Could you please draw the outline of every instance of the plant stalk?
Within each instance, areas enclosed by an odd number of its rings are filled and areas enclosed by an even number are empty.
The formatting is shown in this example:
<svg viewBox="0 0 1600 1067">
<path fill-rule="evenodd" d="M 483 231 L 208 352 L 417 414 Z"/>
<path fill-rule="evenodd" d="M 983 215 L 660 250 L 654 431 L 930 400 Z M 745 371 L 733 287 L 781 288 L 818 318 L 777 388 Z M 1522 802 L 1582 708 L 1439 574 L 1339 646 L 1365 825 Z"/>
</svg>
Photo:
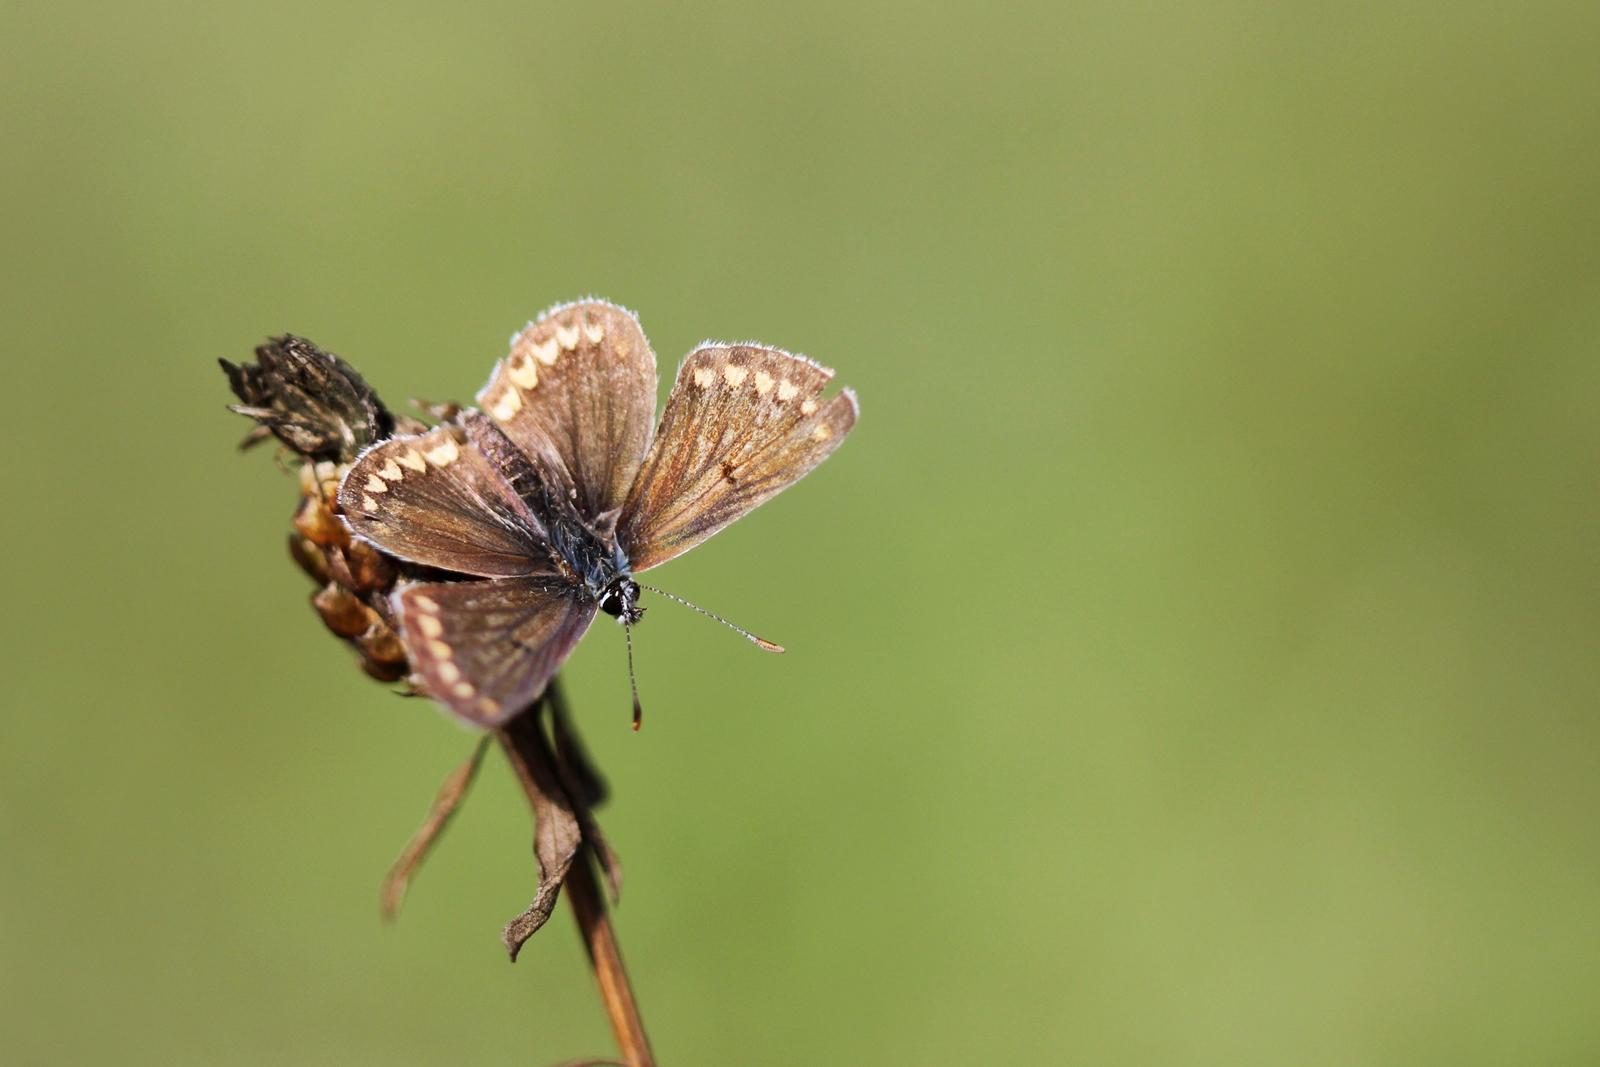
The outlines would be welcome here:
<svg viewBox="0 0 1600 1067">
<path fill-rule="evenodd" d="M 655 1061 L 647 1039 L 606 904 L 595 877 L 592 858 L 586 846 L 575 860 L 565 883 L 572 909 L 594 969 L 601 999 L 625 1061 L 631 1067 L 655 1067 Z"/>
<path fill-rule="evenodd" d="M 618 944 L 607 906 L 596 880 L 590 848 L 586 843 L 579 850 L 566 874 L 564 885 L 579 929 L 594 970 L 602 1004 L 627 1067 L 656 1067 Z M 544 757 L 538 752 L 519 752 L 520 746 L 540 743 L 525 730 L 505 729 L 497 733 L 532 804 L 537 802 L 535 786 L 523 769 Z"/>
</svg>

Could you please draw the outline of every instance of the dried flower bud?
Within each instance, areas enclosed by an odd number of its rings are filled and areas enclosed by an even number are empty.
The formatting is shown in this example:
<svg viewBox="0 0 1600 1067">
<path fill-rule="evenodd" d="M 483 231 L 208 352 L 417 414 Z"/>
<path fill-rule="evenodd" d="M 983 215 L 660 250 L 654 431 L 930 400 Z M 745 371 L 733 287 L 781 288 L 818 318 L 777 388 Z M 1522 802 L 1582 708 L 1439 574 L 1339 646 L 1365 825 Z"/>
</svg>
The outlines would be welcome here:
<svg viewBox="0 0 1600 1067">
<path fill-rule="evenodd" d="M 318 545 L 297 531 L 289 533 L 288 542 L 290 554 L 297 564 L 319 585 L 326 585 L 332 579 L 326 555 Z"/>
<path fill-rule="evenodd" d="M 365 541 L 353 540 L 343 551 L 344 561 L 353 581 L 351 588 L 359 593 L 375 592 L 387 594 L 394 586 L 397 576 L 397 569 L 392 559 Z"/>
<path fill-rule="evenodd" d="M 398 636 L 388 623 L 380 618 L 374 618 L 371 625 L 356 640 L 356 646 L 363 653 L 364 665 L 368 663 L 386 673 L 394 671 L 396 680 L 409 670 L 405 649 Z"/>
<path fill-rule="evenodd" d="M 332 583 L 312 596 L 312 604 L 330 631 L 343 638 L 353 639 L 367 632 L 377 619 L 376 613 L 354 594 L 336 583 Z"/>
<path fill-rule="evenodd" d="M 325 548 L 341 548 L 350 543 L 349 532 L 329 507 L 330 497 L 323 497 L 315 493 L 304 495 L 293 521 L 296 529 L 310 541 Z"/>
</svg>

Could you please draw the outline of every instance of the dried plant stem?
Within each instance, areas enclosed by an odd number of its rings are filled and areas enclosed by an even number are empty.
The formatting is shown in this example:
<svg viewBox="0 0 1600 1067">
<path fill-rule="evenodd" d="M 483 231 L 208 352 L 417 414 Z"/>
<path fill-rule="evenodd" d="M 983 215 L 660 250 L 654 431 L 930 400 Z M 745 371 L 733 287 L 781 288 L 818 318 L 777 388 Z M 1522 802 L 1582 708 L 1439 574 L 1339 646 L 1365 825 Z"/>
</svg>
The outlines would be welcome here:
<svg viewBox="0 0 1600 1067">
<path fill-rule="evenodd" d="M 602 1003 L 613 1030 L 626 1067 L 656 1067 L 615 935 L 607 907 L 596 880 L 589 846 L 581 846 L 565 876 L 565 885 L 579 929 L 594 969 Z M 518 769 L 518 778 L 535 809 L 545 803 L 530 775 L 524 769 L 544 759 L 542 753 L 518 751 L 522 746 L 538 744 L 537 735 L 529 730 L 509 728 L 497 733 L 514 767 Z"/>
<path fill-rule="evenodd" d="M 613 1028 L 621 1052 L 628 1067 L 656 1067 L 633 994 L 604 898 L 600 891 L 593 871 L 592 860 L 586 848 L 576 859 L 568 874 L 566 885 L 573 911 L 594 968 L 602 1002 Z"/>
</svg>

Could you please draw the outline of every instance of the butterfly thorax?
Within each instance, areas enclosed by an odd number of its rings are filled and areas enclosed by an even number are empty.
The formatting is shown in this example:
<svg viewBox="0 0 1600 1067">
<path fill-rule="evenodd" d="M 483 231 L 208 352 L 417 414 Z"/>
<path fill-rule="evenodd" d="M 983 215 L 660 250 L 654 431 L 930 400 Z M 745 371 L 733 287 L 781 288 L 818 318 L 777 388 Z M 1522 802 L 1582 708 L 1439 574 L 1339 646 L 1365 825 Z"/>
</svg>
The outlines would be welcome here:
<svg viewBox="0 0 1600 1067">
<path fill-rule="evenodd" d="M 590 598 L 596 601 L 601 610 L 630 624 L 638 621 L 644 612 L 637 604 L 640 588 L 631 579 L 631 572 L 625 552 L 614 541 L 614 536 L 597 531 L 573 512 L 569 511 L 546 520 L 550 547 L 559 567 Z"/>
<path fill-rule="evenodd" d="M 583 515 L 569 474 L 558 460 L 544 456 L 536 458 L 516 446 L 494 425 L 475 412 L 463 420 L 467 433 L 504 477 L 538 523 L 553 565 L 578 596 L 597 603 L 600 609 L 628 624 L 637 622 L 644 612 L 636 605 L 640 589 L 632 580 L 628 555 L 615 537 L 616 511 L 593 517 Z"/>
</svg>

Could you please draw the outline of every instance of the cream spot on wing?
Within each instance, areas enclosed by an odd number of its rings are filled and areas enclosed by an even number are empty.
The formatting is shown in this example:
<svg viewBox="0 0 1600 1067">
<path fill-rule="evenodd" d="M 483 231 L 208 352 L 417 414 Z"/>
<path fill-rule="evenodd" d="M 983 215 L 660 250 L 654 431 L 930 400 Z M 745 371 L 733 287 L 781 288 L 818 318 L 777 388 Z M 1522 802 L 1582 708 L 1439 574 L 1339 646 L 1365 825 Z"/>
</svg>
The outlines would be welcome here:
<svg viewBox="0 0 1600 1067">
<path fill-rule="evenodd" d="M 431 639 L 427 641 L 427 649 L 429 653 L 439 660 L 449 660 L 453 655 L 453 650 L 451 646 L 437 639 Z"/>
<path fill-rule="evenodd" d="M 478 704 L 478 708 L 481 713 L 485 715 L 492 715 L 497 714 L 501 707 L 500 703 L 492 698 L 485 697 L 480 700 Z"/>
<path fill-rule="evenodd" d="M 375 474 L 369 476 L 365 486 L 367 491 L 375 493 L 386 493 L 389 485 Z"/>
<path fill-rule="evenodd" d="M 534 344 L 530 346 L 533 356 L 540 362 L 547 366 L 552 366 L 557 360 L 559 353 L 559 349 L 556 339 L 552 338 L 541 344 Z"/>
<path fill-rule="evenodd" d="M 537 365 L 530 355 L 519 363 L 514 362 L 507 365 L 507 374 L 511 381 L 518 387 L 525 390 L 533 389 L 538 384 Z"/>
<path fill-rule="evenodd" d="M 463 698 L 470 698 L 477 692 L 470 682 L 461 681 L 453 686 L 452 691 L 456 696 Z"/>
<path fill-rule="evenodd" d="M 374 497 L 370 495 L 364 495 L 362 500 L 363 508 L 367 513 L 376 513 L 378 510 L 378 504 Z"/>
<path fill-rule="evenodd" d="M 814 413 L 818 410 L 818 403 L 813 399 L 808 399 L 801 404 L 801 413 L 808 416 Z"/>
<path fill-rule="evenodd" d="M 616 352 L 619 357 L 625 358 L 631 354 L 631 343 L 625 338 L 615 338 L 613 342 L 613 346 Z"/>
<path fill-rule="evenodd" d="M 570 328 L 557 324 L 556 329 L 556 340 L 562 350 L 569 350 L 575 348 L 579 337 L 579 330 L 576 326 Z"/>
<path fill-rule="evenodd" d="M 436 670 L 441 680 L 446 684 L 452 684 L 460 679 L 460 669 L 452 662 L 447 660 L 440 662 L 436 665 Z"/>
<path fill-rule="evenodd" d="M 828 440 L 831 436 L 831 430 L 824 422 L 817 425 L 810 435 L 814 441 L 821 442 Z"/>
<path fill-rule="evenodd" d="M 599 344 L 602 340 L 604 336 L 604 327 L 603 323 L 595 322 L 588 322 L 583 328 L 584 336 L 593 344 Z"/>
<path fill-rule="evenodd" d="M 764 395 L 773 388 L 775 381 L 770 375 L 763 371 L 757 369 L 754 379 L 755 389 L 759 395 Z"/>
<path fill-rule="evenodd" d="M 379 472 L 382 477 L 390 481 L 397 481 L 403 479 L 403 471 L 392 457 L 386 460 L 384 465 Z"/>
<path fill-rule="evenodd" d="M 438 603 L 426 595 L 418 594 L 411 599 L 412 604 L 421 610 L 430 613 L 437 613 L 440 609 Z"/>
<path fill-rule="evenodd" d="M 426 470 L 426 464 L 421 453 L 413 448 L 408 447 L 397 457 L 400 464 L 415 471 L 421 472 Z"/>
<path fill-rule="evenodd" d="M 417 628 L 427 638 L 438 638 L 443 630 L 442 622 L 436 617 L 432 615 L 418 615 L 416 619 Z"/>
<path fill-rule="evenodd" d="M 706 388 L 710 386 L 714 379 L 714 373 L 712 369 L 707 367 L 703 367 L 694 370 L 694 382 L 697 387 Z"/>
<path fill-rule="evenodd" d="M 748 368 L 730 363 L 724 367 L 723 372 L 724 379 L 730 387 L 737 387 L 745 380 L 749 373 Z"/>
<path fill-rule="evenodd" d="M 437 466 L 444 467 L 453 462 L 459 458 L 459 449 L 455 441 L 447 435 L 440 444 L 426 452 L 426 458 Z"/>
<path fill-rule="evenodd" d="M 507 389 L 498 402 L 491 407 L 490 412 L 497 419 L 503 421 L 508 420 L 520 410 L 522 405 L 519 392 L 514 389 Z"/>
<path fill-rule="evenodd" d="M 799 387 L 787 379 L 783 379 L 778 386 L 777 397 L 779 401 L 785 402 L 795 397 L 799 392 Z"/>
</svg>

